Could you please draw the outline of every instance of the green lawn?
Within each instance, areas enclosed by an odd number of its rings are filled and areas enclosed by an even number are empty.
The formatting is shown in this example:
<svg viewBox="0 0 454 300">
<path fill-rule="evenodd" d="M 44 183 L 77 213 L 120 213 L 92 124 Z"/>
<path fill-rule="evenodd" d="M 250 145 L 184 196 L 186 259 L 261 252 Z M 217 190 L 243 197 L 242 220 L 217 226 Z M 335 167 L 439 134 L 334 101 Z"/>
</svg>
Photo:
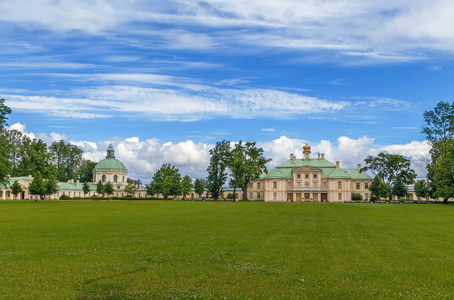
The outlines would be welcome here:
<svg viewBox="0 0 454 300">
<path fill-rule="evenodd" d="M 160 298 L 178 299 L 197 298 L 229 299 L 262 298 L 346 298 L 406 298 L 438 299 L 454 297 L 454 206 L 448 205 L 278 203 L 163 201 L 43 201 L 36 203 L 29 201 L 0 201 L 0 298 L 78 298 L 82 299 Z"/>
</svg>

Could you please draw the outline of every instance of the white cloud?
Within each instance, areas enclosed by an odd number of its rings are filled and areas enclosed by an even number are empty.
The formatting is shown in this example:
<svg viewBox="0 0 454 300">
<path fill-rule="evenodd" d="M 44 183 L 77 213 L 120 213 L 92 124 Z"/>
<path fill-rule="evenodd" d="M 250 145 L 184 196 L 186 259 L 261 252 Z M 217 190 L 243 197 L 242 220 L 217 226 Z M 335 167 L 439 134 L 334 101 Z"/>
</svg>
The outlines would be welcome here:
<svg viewBox="0 0 454 300">
<path fill-rule="evenodd" d="M 329 54 L 324 56 L 344 62 L 347 57 L 368 62 L 412 61 L 426 58 L 432 52 L 443 51 L 453 55 L 454 43 L 454 5 L 451 1 L 441 0 L 402 0 L 362 1 L 350 0 L 342 1 L 332 0 L 322 1 L 300 0 L 266 1 L 259 0 L 241 1 L 214 0 L 200 1 L 185 0 L 171 1 L 128 1 L 110 0 L 86 1 L 19 0 L 0 2 L 1 20 L 27 28 L 42 28 L 60 33 L 69 32 L 79 32 L 98 35 L 102 34 L 113 40 L 129 36 L 136 41 L 130 43 L 136 47 L 161 47 L 191 49 L 200 49 L 237 48 L 240 52 L 244 45 L 261 46 L 252 48 L 275 47 L 300 51 L 323 50 L 342 54 L 341 58 Z M 188 30 L 196 28 L 197 32 Z"/>
<path fill-rule="evenodd" d="M 268 132 L 274 132 L 277 130 L 273 128 L 262 128 L 261 131 Z"/>
<path fill-rule="evenodd" d="M 438 71 L 442 70 L 442 67 L 440 66 L 430 66 L 429 65 L 428 70 L 433 71 Z"/>
</svg>

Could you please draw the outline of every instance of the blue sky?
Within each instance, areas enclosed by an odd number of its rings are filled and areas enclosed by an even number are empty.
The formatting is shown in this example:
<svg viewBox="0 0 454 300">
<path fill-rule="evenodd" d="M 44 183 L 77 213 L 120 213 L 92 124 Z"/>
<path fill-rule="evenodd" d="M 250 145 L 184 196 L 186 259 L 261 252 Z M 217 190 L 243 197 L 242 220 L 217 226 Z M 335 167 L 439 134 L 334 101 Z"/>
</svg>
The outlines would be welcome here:
<svg viewBox="0 0 454 300">
<path fill-rule="evenodd" d="M 203 176 L 207 161 L 207 151 L 218 139 L 258 141 L 276 164 L 286 159 L 290 151 L 298 154 L 303 143 L 307 141 L 314 145 L 314 151 L 330 153 L 329 160 L 339 160 L 350 168 L 366 156 L 383 150 L 398 153 L 411 158 L 419 174 L 423 177 L 428 148 L 420 131 L 423 111 L 432 109 L 438 101 L 452 101 L 454 32 L 454 5 L 448 1 L 390 1 L 258 1 L 152 1 L 82 1 L 18 0 L 0 2 L 0 43 L 0 95 L 13 110 L 9 123 L 18 129 L 49 142 L 61 138 L 81 146 L 89 159 L 100 160 L 110 140 L 118 147 L 118 156 L 129 165 L 131 176 L 148 179 L 163 162 L 171 162 L 193 176 Z"/>
</svg>

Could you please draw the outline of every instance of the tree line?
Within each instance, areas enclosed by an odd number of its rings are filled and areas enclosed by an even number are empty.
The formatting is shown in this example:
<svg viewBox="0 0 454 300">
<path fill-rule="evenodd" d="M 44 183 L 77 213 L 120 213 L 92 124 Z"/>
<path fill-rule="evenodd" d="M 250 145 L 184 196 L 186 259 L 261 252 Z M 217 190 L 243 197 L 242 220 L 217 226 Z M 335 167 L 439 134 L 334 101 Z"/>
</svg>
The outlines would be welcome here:
<svg viewBox="0 0 454 300">
<path fill-rule="evenodd" d="M 182 178 L 179 171 L 176 167 L 169 164 L 164 164 L 154 175 L 150 184 L 146 186 L 147 194 L 152 196 L 162 194 L 166 200 L 169 195 L 177 196 L 182 194 L 184 199 L 194 187 L 194 193 L 200 196 L 205 190 L 209 192 L 210 196 L 216 201 L 220 198 L 229 177 L 230 179 L 229 184 L 234 190 L 232 195 L 235 202 L 237 195 L 236 190 L 240 188 L 243 192 L 243 199 L 247 201 L 247 190 L 254 180 L 258 179 L 261 174 L 267 171 L 266 164 L 272 159 L 265 158 L 263 154 L 263 149 L 256 146 L 256 142 L 243 142 L 233 143 L 224 140 L 216 143 L 215 147 L 209 151 L 210 156 L 210 163 L 207 169 L 208 175 L 206 179 L 196 179 L 193 183 L 191 178 L 187 175 Z"/>
</svg>

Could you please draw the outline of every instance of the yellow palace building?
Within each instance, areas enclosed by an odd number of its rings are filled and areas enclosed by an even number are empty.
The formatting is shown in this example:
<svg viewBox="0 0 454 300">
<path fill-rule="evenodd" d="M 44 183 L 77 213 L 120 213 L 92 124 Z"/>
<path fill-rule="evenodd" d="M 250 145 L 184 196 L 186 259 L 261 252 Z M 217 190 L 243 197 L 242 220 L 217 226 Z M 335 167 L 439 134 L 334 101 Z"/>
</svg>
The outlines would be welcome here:
<svg viewBox="0 0 454 300">
<path fill-rule="evenodd" d="M 290 154 L 290 159 L 266 173 L 262 175 L 260 179 L 254 182 L 249 190 L 249 199 L 258 200 L 263 200 L 267 202 L 338 202 L 351 201 L 352 193 L 360 194 L 365 201 L 369 200 L 370 192 L 368 189 L 372 181 L 371 177 L 365 173 L 360 171 L 362 165 L 358 165 L 356 169 L 342 169 L 338 161 L 334 164 L 325 159 L 323 154 L 318 154 L 318 158 L 311 158 L 311 148 L 307 143 L 303 148 L 303 158 L 298 159 L 292 154 Z"/>
</svg>

